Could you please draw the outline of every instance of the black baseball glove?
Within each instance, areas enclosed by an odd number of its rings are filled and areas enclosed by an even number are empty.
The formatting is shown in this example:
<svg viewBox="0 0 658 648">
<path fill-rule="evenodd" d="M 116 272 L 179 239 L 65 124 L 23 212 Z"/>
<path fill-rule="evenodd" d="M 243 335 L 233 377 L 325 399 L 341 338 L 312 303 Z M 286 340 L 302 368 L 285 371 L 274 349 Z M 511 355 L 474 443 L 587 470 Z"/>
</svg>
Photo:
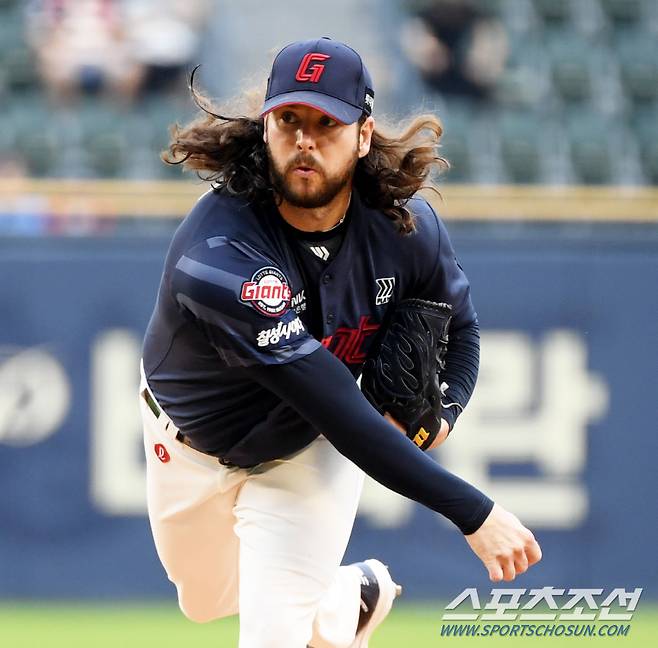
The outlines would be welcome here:
<svg viewBox="0 0 658 648">
<path fill-rule="evenodd" d="M 387 412 L 403 426 L 407 435 L 421 450 L 426 450 L 433 442 L 441 428 L 441 385 L 439 373 L 444 367 L 444 358 L 447 348 L 449 327 L 452 307 L 444 303 L 437 303 L 420 299 L 405 299 L 398 304 L 384 332 L 377 355 L 365 362 L 361 382 L 361 390 L 374 407 L 382 414 Z"/>
</svg>

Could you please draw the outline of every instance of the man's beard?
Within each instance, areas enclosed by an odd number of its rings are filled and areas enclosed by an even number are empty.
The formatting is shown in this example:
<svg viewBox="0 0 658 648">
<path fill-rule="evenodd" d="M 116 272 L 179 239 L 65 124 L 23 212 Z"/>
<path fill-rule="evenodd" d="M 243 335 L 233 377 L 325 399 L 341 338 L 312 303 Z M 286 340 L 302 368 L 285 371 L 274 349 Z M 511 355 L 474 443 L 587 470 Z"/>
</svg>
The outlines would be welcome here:
<svg viewBox="0 0 658 648">
<path fill-rule="evenodd" d="M 347 186 L 351 185 L 358 158 L 356 150 L 352 161 L 340 175 L 328 178 L 316 163 L 312 156 L 298 154 L 286 167 L 282 172 L 275 163 L 268 144 L 267 149 L 269 164 L 270 181 L 276 193 L 288 203 L 294 207 L 310 209 L 323 207 L 332 202 L 337 195 Z M 302 191 L 296 191 L 291 185 L 287 183 L 285 177 L 288 172 L 300 166 L 306 166 L 315 170 L 323 181 L 314 192 Z"/>
</svg>

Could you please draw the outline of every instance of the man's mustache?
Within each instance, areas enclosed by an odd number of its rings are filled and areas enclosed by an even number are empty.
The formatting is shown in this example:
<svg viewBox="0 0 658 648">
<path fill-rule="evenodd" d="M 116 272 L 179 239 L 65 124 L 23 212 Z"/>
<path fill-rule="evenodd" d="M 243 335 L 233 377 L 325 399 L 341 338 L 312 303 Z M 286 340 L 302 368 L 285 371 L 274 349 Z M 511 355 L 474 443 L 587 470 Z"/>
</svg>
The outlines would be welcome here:
<svg viewBox="0 0 658 648">
<path fill-rule="evenodd" d="M 298 154 L 287 166 L 286 171 L 292 170 L 299 167 L 303 167 L 315 170 L 316 171 L 321 171 L 321 170 L 315 159 L 311 156 L 302 154 Z"/>
</svg>

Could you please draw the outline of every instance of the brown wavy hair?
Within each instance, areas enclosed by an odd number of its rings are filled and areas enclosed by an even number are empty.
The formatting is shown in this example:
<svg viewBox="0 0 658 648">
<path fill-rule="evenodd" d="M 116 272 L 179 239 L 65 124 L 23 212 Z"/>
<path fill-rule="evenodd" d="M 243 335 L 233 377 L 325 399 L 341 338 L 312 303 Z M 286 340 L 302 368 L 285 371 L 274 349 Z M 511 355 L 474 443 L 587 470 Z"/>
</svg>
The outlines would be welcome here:
<svg viewBox="0 0 658 648">
<path fill-rule="evenodd" d="M 239 99 L 223 106 L 222 112 L 236 112 L 242 116 L 226 116 L 205 96 L 194 88 L 195 69 L 190 79 L 190 89 L 193 99 L 202 112 L 188 125 L 174 124 L 170 130 L 171 139 L 168 148 L 160 156 L 167 164 L 182 164 L 186 170 L 195 170 L 201 179 L 211 182 L 214 188 L 262 205 L 278 200 L 270 181 L 268 156 L 263 139 L 263 119 L 259 115 L 264 93 L 257 90 L 246 91 Z M 391 127 L 374 128 L 369 154 L 357 161 L 353 182 L 364 203 L 370 207 L 381 211 L 395 223 L 400 233 L 409 233 L 415 230 L 414 218 L 406 207 L 407 202 L 419 189 L 426 188 L 439 192 L 426 182 L 433 172 L 439 172 L 448 168 L 448 162 L 438 155 L 438 143 L 442 133 L 441 123 L 433 114 L 422 114 L 409 120 L 396 130 Z M 363 123 L 365 116 L 358 123 Z"/>
</svg>

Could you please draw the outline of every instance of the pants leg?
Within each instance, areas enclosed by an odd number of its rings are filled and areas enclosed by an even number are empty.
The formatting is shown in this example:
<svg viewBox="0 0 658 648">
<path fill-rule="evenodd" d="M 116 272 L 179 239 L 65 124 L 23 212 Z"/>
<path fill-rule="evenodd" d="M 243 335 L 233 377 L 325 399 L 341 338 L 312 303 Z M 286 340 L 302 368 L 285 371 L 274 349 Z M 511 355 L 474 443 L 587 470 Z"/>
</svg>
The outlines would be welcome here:
<svg viewBox="0 0 658 648">
<path fill-rule="evenodd" d="M 235 508 L 237 534 L 240 539 L 240 648 L 303 648 L 310 643 L 314 646 L 348 646 L 353 641 L 359 613 L 360 587 L 358 570 L 339 567 L 351 533 L 363 482 L 363 473 L 352 463 L 339 454 L 327 440 L 321 437 L 304 450 L 288 459 L 272 462 L 251 473 L 238 495 Z"/>
<path fill-rule="evenodd" d="M 321 437 L 296 455 L 249 470 L 223 467 L 219 462 L 172 439 L 141 398 L 147 468 L 147 493 L 149 516 L 157 552 L 170 580 L 176 585 L 181 610 L 191 620 L 201 622 L 240 613 L 240 648 L 305 648 L 309 643 L 316 648 L 344 648 L 352 644 L 359 615 L 360 575 L 356 568 L 339 567 L 350 536 L 363 483 L 363 473 Z M 168 454 L 157 451 L 156 446 L 163 446 Z"/>
<path fill-rule="evenodd" d="M 321 599 L 314 621 L 312 638 L 310 644 L 314 648 L 348 648 L 354 641 L 360 611 L 361 591 L 361 572 L 358 568 L 349 566 L 339 567 L 330 586 Z"/>
<path fill-rule="evenodd" d="M 147 495 L 149 518 L 157 552 L 170 580 L 176 585 L 180 608 L 187 617 L 196 622 L 204 622 L 238 613 L 238 567 L 239 543 L 233 529 L 235 522 L 233 508 L 237 494 L 247 475 L 247 471 L 222 466 L 217 460 L 197 452 L 164 434 L 162 427 L 141 398 L 147 473 Z M 165 462 L 158 458 L 156 446 L 163 446 L 167 453 Z"/>
</svg>

